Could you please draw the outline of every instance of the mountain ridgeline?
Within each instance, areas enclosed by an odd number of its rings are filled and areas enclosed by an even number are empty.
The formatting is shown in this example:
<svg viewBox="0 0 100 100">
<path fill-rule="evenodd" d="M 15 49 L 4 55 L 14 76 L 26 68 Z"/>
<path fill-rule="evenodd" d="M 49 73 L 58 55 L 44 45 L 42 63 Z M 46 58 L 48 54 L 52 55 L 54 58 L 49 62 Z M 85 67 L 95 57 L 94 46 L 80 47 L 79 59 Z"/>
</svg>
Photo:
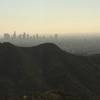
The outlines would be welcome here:
<svg viewBox="0 0 100 100">
<path fill-rule="evenodd" d="M 51 43 L 46 43 L 33 47 L 21 47 L 15 46 L 9 43 L 1 43 L 0 46 L 0 95 L 31 95 L 33 92 L 38 91 L 43 91 L 54 90 L 58 89 L 64 91 L 66 95 L 71 96 L 85 96 L 100 95 L 100 55 L 95 55 L 85 56 L 75 55 L 62 50 L 56 45 Z"/>
</svg>

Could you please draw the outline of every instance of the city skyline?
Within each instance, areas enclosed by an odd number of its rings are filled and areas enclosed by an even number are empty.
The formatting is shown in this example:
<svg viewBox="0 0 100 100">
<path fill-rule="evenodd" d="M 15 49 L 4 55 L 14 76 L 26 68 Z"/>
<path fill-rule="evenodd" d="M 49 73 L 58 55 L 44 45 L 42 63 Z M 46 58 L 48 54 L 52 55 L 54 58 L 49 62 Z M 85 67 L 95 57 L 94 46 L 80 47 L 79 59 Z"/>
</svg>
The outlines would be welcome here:
<svg viewBox="0 0 100 100">
<path fill-rule="evenodd" d="M 18 33 L 15 31 L 14 30 L 13 34 L 7 33 L 3 33 L 2 37 L 0 37 L 0 39 L 10 40 L 14 39 L 12 40 L 21 39 L 40 39 L 53 38 L 57 39 L 58 38 L 58 34 L 56 33 L 52 35 L 41 35 L 37 33 L 31 34 L 25 32 L 21 33 L 16 34 Z"/>
</svg>

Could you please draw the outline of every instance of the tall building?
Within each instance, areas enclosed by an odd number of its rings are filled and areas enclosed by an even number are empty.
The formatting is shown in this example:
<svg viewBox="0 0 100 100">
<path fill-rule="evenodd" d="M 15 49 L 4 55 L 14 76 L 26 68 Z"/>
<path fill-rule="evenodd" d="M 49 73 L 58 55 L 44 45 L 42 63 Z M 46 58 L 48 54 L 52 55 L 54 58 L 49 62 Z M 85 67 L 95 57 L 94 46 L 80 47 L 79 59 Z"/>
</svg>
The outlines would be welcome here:
<svg viewBox="0 0 100 100">
<path fill-rule="evenodd" d="M 37 32 L 36 37 L 37 40 L 39 37 Z"/>
<path fill-rule="evenodd" d="M 11 38 L 9 33 L 4 33 L 4 39 L 7 40 Z"/>
<path fill-rule="evenodd" d="M 55 34 L 54 37 L 56 40 L 58 38 L 58 34 Z"/>
<path fill-rule="evenodd" d="M 25 32 L 23 34 L 23 39 L 26 39 L 27 36 Z"/>
<path fill-rule="evenodd" d="M 16 33 L 16 31 L 14 31 L 12 38 L 12 39 L 16 39 L 17 38 Z"/>
</svg>

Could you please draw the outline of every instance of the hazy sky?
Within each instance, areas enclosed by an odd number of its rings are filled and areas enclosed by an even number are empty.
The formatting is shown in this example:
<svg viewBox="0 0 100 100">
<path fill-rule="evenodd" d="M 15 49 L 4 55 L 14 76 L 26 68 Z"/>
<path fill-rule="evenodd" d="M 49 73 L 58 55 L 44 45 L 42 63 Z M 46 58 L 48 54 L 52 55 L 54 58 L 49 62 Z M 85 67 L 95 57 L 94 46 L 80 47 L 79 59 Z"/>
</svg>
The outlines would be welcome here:
<svg viewBox="0 0 100 100">
<path fill-rule="evenodd" d="M 95 32 L 99 34 L 100 30 L 100 0 L 0 0 L 0 32 L 11 32 L 15 30 L 18 32 L 40 32 L 56 33 L 54 32 L 71 33 L 75 34 L 78 33 L 95 33 Z"/>
</svg>

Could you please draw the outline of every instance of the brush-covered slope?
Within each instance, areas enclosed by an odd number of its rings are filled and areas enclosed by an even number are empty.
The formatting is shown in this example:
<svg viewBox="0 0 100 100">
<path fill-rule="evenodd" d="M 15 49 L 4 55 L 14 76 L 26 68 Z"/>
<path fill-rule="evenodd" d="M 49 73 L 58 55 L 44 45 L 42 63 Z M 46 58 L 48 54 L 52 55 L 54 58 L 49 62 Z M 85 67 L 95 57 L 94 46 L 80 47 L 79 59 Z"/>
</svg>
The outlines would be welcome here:
<svg viewBox="0 0 100 100">
<path fill-rule="evenodd" d="M 79 56 L 71 54 L 62 50 L 57 46 L 55 44 L 49 43 L 42 44 L 34 47 L 18 47 L 13 45 L 9 43 L 4 43 L 0 44 L 0 95 L 21 95 L 30 94 L 35 91 L 42 91 L 56 89 L 60 89 L 65 91 L 66 95 L 100 95 L 100 63 L 98 63 L 100 59 L 100 57 L 90 56 Z"/>
</svg>

